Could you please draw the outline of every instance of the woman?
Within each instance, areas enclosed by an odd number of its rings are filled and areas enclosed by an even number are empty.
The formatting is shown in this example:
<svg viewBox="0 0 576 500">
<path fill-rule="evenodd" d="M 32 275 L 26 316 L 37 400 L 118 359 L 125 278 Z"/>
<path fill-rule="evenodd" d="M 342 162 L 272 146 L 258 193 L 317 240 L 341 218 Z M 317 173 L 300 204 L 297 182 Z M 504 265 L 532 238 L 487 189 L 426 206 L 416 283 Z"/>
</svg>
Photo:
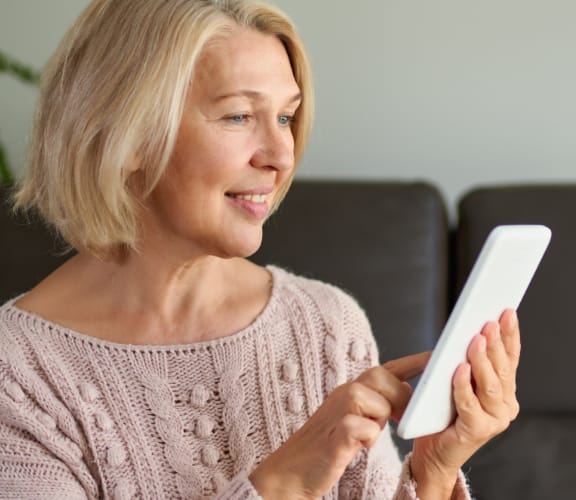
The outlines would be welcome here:
<svg viewBox="0 0 576 500">
<path fill-rule="evenodd" d="M 45 71 L 27 174 L 17 194 L 17 206 L 35 208 L 78 253 L 32 290 L 0 308 L 2 390 L 0 394 L 0 498 L 226 498 L 230 499 L 387 498 L 469 498 L 459 467 L 482 445 L 507 427 L 519 409 L 513 392 L 520 333 L 512 310 L 486 328 L 471 344 L 468 361 L 454 375 L 454 396 L 459 417 L 445 432 L 416 440 L 413 451 L 401 465 L 385 422 L 402 414 L 411 393 L 405 380 L 421 371 L 428 355 L 415 355 L 380 365 L 366 316 L 352 298 L 330 285 L 298 277 L 274 267 L 261 268 L 244 259 L 259 248 L 264 221 L 286 193 L 310 133 L 312 113 L 311 77 L 304 49 L 290 22 L 278 10 L 241 0 L 94 0 L 70 30 Z"/>
</svg>

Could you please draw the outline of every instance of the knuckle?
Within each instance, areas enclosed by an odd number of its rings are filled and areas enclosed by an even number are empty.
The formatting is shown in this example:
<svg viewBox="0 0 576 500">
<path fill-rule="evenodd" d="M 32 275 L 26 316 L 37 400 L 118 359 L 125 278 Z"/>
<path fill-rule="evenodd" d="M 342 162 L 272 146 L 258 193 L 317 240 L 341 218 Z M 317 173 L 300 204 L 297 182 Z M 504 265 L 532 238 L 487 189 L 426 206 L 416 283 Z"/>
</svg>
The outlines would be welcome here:
<svg viewBox="0 0 576 500">
<path fill-rule="evenodd" d="M 362 373 L 362 375 L 356 379 L 356 382 L 363 383 L 369 383 L 367 384 L 373 383 L 379 378 L 379 374 L 381 371 L 381 366 L 377 366 L 369 369 Z"/>
<path fill-rule="evenodd" d="M 478 403 L 476 399 L 472 397 L 465 397 L 461 402 L 460 406 L 460 410 L 465 413 L 470 414 L 476 412 L 478 408 Z"/>
<path fill-rule="evenodd" d="M 354 420 L 352 416 L 353 415 L 348 414 L 344 416 L 343 416 L 340 422 L 340 427 L 344 432 L 344 434 L 349 435 L 354 427 Z"/>
<path fill-rule="evenodd" d="M 502 388 L 500 384 L 500 383 L 495 382 L 491 382 L 486 386 L 485 391 L 487 395 L 491 398 L 496 398 L 502 395 Z"/>
<path fill-rule="evenodd" d="M 340 444 L 338 445 L 351 446 L 355 441 L 354 436 L 354 432 L 355 426 L 354 422 L 350 415 L 344 415 L 335 427 L 334 435 L 337 439 L 335 440 Z"/>
<path fill-rule="evenodd" d="M 498 376 L 501 380 L 506 381 L 510 380 L 512 377 L 513 372 L 509 366 L 504 366 L 506 367 L 501 367 L 498 371 Z"/>
<path fill-rule="evenodd" d="M 359 401 L 362 397 L 364 391 L 364 387 L 362 383 L 356 381 L 351 383 L 347 387 L 347 395 L 349 399 L 355 402 Z"/>
</svg>

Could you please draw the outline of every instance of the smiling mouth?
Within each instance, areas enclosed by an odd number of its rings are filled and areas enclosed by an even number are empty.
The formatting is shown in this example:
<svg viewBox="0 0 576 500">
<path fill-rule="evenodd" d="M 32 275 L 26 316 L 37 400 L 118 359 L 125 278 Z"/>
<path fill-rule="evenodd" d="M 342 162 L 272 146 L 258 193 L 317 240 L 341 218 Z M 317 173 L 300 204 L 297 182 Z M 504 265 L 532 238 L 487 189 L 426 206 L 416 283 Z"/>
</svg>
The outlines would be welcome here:
<svg viewBox="0 0 576 500">
<path fill-rule="evenodd" d="M 257 203 L 264 203 L 268 200 L 268 195 L 264 194 L 240 194 L 226 193 L 226 196 L 233 198 L 247 201 Z"/>
</svg>

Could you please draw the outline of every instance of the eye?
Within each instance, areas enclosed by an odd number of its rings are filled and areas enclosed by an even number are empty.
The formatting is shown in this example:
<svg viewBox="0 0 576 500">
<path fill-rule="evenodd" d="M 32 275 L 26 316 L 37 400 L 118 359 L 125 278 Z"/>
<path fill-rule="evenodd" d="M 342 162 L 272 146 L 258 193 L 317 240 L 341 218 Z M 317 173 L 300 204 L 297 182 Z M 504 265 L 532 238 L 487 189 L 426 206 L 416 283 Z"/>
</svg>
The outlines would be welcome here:
<svg viewBox="0 0 576 500">
<path fill-rule="evenodd" d="M 241 124 L 246 123 L 250 120 L 251 116 L 247 114 L 235 114 L 227 117 L 225 118 L 229 121 L 236 124 Z"/>
<path fill-rule="evenodd" d="M 295 121 L 295 117 L 291 115 L 279 115 L 278 120 L 279 124 L 285 126 L 293 124 Z"/>
</svg>

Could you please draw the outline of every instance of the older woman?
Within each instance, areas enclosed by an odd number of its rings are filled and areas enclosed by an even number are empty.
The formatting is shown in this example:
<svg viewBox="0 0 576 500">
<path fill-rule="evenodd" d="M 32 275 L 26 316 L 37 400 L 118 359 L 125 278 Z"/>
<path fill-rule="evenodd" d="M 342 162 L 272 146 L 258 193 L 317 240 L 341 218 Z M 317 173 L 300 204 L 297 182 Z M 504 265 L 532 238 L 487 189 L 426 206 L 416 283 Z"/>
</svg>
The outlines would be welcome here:
<svg viewBox="0 0 576 500">
<path fill-rule="evenodd" d="M 413 452 L 401 463 L 390 437 L 388 420 L 400 416 L 411 393 L 405 380 L 421 371 L 428 355 L 415 355 L 378 366 L 376 349 L 366 317 L 352 298 L 332 286 L 293 275 L 275 267 L 261 268 L 244 259 L 260 247 L 263 223 L 287 191 L 310 133 L 313 103 L 310 72 L 303 46 L 290 21 L 276 9 L 242 0 L 93 0 L 66 36 L 45 71 L 27 173 L 16 196 L 16 206 L 36 209 L 78 253 L 29 292 L 6 303 L 0 311 L 0 498 L 189 498 L 270 499 L 347 498 L 468 498 L 460 467 L 478 448 L 508 425 L 518 412 L 513 383 L 519 348 L 519 332 L 513 311 L 487 327 L 471 344 L 468 363 L 458 368 L 453 381 L 458 418 L 445 432 L 416 440 Z"/>
</svg>

